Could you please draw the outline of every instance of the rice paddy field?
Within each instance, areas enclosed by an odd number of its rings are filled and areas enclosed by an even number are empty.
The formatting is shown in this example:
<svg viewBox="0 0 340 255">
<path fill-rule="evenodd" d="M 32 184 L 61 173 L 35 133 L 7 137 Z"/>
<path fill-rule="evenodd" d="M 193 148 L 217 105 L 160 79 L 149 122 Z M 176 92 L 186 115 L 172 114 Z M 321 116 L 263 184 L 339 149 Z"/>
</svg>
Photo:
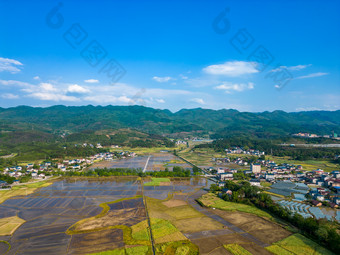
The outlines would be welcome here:
<svg viewBox="0 0 340 255">
<path fill-rule="evenodd" d="M 177 147 L 170 148 L 168 147 L 153 147 L 149 148 L 145 147 L 137 147 L 131 148 L 133 147 L 123 146 L 125 147 L 114 148 L 110 148 L 110 151 L 114 152 L 114 151 L 118 152 L 127 151 L 134 152 L 139 155 L 147 155 L 155 153 L 159 153 L 162 151 L 168 151 L 172 152 L 174 150 L 179 148 Z"/>
<path fill-rule="evenodd" d="M 326 172 L 330 172 L 336 170 L 340 170 L 340 165 L 338 164 L 332 163 L 331 161 L 327 160 L 308 160 L 302 161 L 296 160 L 292 160 L 288 157 L 279 157 L 266 155 L 266 159 L 273 160 L 278 164 L 285 163 L 300 165 L 303 167 L 303 170 L 312 171 L 312 170 L 321 169 L 325 171 Z"/>
<path fill-rule="evenodd" d="M 30 194 L 22 194 L 10 197 L 0 204 L 0 254 L 111 254 L 152 254 L 150 231 L 151 225 L 155 248 L 158 254 L 169 253 L 180 251 L 189 254 L 196 246 L 187 239 L 172 222 L 163 217 L 150 217 L 150 225 L 147 220 L 145 199 L 162 202 L 177 193 L 187 194 L 205 186 L 207 181 L 203 178 L 175 178 L 171 179 L 165 178 L 145 179 L 145 184 L 152 183 L 144 186 L 144 181 L 137 177 L 114 177 L 110 178 L 71 178 L 58 180 L 48 186 L 43 187 Z M 165 182 L 169 184 L 165 186 L 158 185 Z M 175 203 L 171 206 L 179 205 Z"/>
<path fill-rule="evenodd" d="M 292 255 L 294 254 L 299 255 L 307 255 L 311 254 L 320 255 L 328 255 L 333 254 L 326 249 L 320 246 L 316 243 L 305 237 L 299 234 L 294 234 L 268 247 L 266 247 L 266 249 L 274 254 L 279 255 L 283 254 Z"/>
<path fill-rule="evenodd" d="M 20 193 L 6 198 L 0 205 L 0 254 L 13 255 L 30 254 L 64 254 L 120 255 L 131 254 L 136 255 L 167 254 L 189 255 L 200 254 L 280 254 L 284 251 L 294 250 L 294 244 L 298 252 L 305 252 L 323 251 L 320 246 L 303 240 L 305 246 L 299 244 L 294 235 L 272 219 L 270 215 L 254 207 L 226 202 L 202 189 L 207 187 L 209 182 L 205 177 L 176 178 L 107 177 L 95 178 L 77 177 L 56 180 L 48 185 L 35 184 L 40 187 L 29 193 Z"/>
<path fill-rule="evenodd" d="M 178 156 L 179 155 L 192 163 L 199 166 L 206 165 L 213 165 L 212 158 L 216 157 L 220 157 L 223 155 L 220 153 L 216 153 L 213 149 L 205 148 L 203 149 L 195 149 L 195 151 L 188 150 L 185 150 L 178 152 Z"/>
<path fill-rule="evenodd" d="M 29 183 L 29 184 L 13 186 L 11 190 L 1 190 L 0 188 L 0 204 L 7 199 L 11 197 L 16 196 L 27 195 L 32 193 L 39 188 L 48 186 L 52 184 L 52 182 L 50 181 L 40 181 L 42 182 Z"/>
<path fill-rule="evenodd" d="M 329 160 L 307 160 L 303 161 L 295 160 L 290 159 L 290 157 L 278 157 L 274 156 L 266 155 L 266 159 L 273 160 L 278 164 L 285 163 L 300 165 L 303 167 L 303 170 L 312 171 L 320 168 L 327 172 L 330 172 L 336 170 L 340 170 L 340 165 L 334 163 Z M 203 148 L 199 149 L 195 149 L 195 151 L 191 151 L 191 149 L 186 149 L 177 153 L 184 158 L 197 165 L 202 167 L 211 166 L 217 166 L 216 163 L 212 161 L 212 158 L 217 157 L 224 157 L 227 155 L 224 153 L 216 153 L 213 149 L 207 148 Z M 241 166 L 231 163 L 225 163 L 220 166 L 228 166 L 229 168 L 240 169 L 244 169 L 248 167 Z M 242 154 L 232 154 L 228 157 L 244 157 L 248 155 Z"/>
<path fill-rule="evenodd" d="M 102 168 L 128 168 L 141 169 L 145 169 L 145 171 L 164 171 L 166 167 L 171 171 L 174 166 L 179 166 L 185 168 L 191 169 L 192 167 L 172 154 L 165 152 L 161 152 L 157 153 L 152 153 L 148 155 L 144 155 L 131 158 L 118 159 L 111 161 L 103 161 L 95 163 L 89 169 Z"/>
<path fill-rule="evenodd" d="M 198 166 L 204 168 L 206 168 L 214 166 L 216 167 L 223 166 L 227 167 L 231 169 L 248 169 L 250 168 L 246 166 L 240 166 L 234 163 L 221 163 L 217 164 L 216 162 L 211 159 L 214 158 L 222 158 L 226 157 L 226 153 L 218 153 L 213 150 L 214 149 L 206 148 L 197 148 L 193 151 L 189 148 L 178 152 L 178 155 Z M 241 155 L 244 156 L 244 154 Z"/>
</svg>

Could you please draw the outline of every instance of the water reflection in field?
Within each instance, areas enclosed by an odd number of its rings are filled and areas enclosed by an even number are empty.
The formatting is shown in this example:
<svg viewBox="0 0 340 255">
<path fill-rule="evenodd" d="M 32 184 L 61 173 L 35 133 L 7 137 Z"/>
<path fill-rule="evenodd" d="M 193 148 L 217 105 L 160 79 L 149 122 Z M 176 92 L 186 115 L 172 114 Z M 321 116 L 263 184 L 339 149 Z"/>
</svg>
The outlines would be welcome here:
<svg viewBox="0 0 340 255">
<path fill-rule="evenodd" d="M 129 198 L 138 195 L 142 195 L 142 190 L 141 181 L 136 177 L 117 177 L 115 178 L 71 178 L 58 181 L 47 187 L 42 188 L 36 192 L 27 196 L 13 197 L 0 204 L 0 218 L 10 217 L 16 215 L 26 221 L 12 236 L 0 236 L 0 240 L 7 240 L 11 245 L 11 250 L 6 254 L 82 254 L 84 247 L 91 247 L 91 251 L 96 252 L 121 247 L 125 245 L 122 240 L 122 231 L 98 231 L 98 233 L 75 235 L 71 242 L 71 236 L 64 232 L 72 225 L 82 219 L 97 215 L 103 210 L 99 205 L 104 202 L 109 202 L 124 198 Z M 166 186 L 144 186 L 144 195 L 159 199 L 166 199 L 169 193 L 175 192 L 184 194 L 192 192 L 206 185 L 206 179 L 197 177 L 189 179 L 183 178 L 175 178 Z M 142 198 L 135 200 L 125 200 L 124 202 L 110 205 L 110 211 L 117 212 L 122 209 L 127 210 L 134 208 L 139 212 L 134 214 L 132 218 L 126 219 L 122 218 L 121 224 L 128 225 L 135 224 L 139 221 L 144 220 L 144 206 Z"/>
</svg>

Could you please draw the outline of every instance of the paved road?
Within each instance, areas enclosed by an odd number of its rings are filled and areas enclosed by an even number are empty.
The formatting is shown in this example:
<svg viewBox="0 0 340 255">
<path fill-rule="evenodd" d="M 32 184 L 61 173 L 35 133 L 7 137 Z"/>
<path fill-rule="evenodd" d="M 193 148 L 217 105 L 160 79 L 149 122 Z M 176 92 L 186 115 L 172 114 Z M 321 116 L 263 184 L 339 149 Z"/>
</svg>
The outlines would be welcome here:
<svg viewBox="0 0 340 255">
<path fill-rule="evenodd" d="M 147 166 L 151 157 L 151 154 L 147 159 L 147 160 L 144 167 L 143 172 L 145 172 L 147 168 Z"/>
</svg>

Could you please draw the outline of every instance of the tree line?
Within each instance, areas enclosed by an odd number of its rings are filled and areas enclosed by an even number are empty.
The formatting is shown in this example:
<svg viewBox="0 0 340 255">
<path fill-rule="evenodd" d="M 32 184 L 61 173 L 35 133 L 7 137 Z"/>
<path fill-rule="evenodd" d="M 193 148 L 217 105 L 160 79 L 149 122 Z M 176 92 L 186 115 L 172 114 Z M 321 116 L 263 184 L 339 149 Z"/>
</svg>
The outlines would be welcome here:
<svg viewBox="0 0 340 255">
<path fill-rule="evenodd" d="M 98 168 L 86 171 L 78 172 L 80 171 L 66 171 L 68 172 L 57 171 L 53 172 L 53 175 L 57 175 L 69 177 L 74 176 L 97 177 L 120 176 L 135 176 L 144 177 L 148 176 L 155 177 L 191 177 L 191 171 L 178 166 L 174 166 L 173 171 L 169 171 L 166 167 L 165 171 L 159 171 L 143 172 L 141 168 L 136 169 L 128 168 Z"/>
<path fill-rule="evenodd" d="M 325 158 L 330 159 L 334 161 L 335 155 L 340 155 L 340 149 L 336 148 L 300 148 L 296 147 L 284 146 L 278 145 L 287 141 L 283 139 L 270 140 L 268 139 L 262 139 L 239 137 L 232 137 L 230 138 L 224 138 L 218 139 L 210 143 L 196 145 L 194 148 L 211 148 L 218 152 L 223 152 L 227 148 L 235 147 L 235 146 L 244 148 L 245 150 L 250 149 L 255 149 L 272 155 L 281 157 L 288 156 L 295 160 L 299 160 L 318 159 Z"/>
</svg>

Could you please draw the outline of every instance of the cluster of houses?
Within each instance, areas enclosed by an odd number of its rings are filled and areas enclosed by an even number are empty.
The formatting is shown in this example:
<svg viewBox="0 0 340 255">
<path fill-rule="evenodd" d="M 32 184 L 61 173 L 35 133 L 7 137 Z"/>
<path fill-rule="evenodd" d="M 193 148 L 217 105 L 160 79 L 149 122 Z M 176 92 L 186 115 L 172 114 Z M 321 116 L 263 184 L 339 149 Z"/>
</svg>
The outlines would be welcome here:
<svg viewBox="0 0 340 255">
<path fill-rule="evenodd" d="M 340 187 L 337 186 L 333 188 L 337 191 L 335 192 L 330 190 L 330 189 L 322 187 L 314 188 L 311 189 L 307 195 L 308 196 L 312 199 L 311 202 L 314 206 L 321 206 L 323 202 L 327 202 L 328 205 L 333 208 L 338 208 L 340 205 Z"/>
<path fill-rule="evenodd" d="M 229 154 L 243 154 L 255 156 L 260 156 L 265 155 L 265 152 L 257 150 L 251 149 L 246 150 L 240 147 L 233 147 L 231 148 L 225 149 L 226 153 Z"/>
<path fill-rule="evenodd" d="M 301 133 L 292 134 L 292 136 L 300 137 L 311 138 L 315 138 L 319 137 L 318 135 L 309 133 L 305 133 L 299 132 Z"/>
<path fill-rule="evenodd" d="M 285 163 L 279 165 L 270 160 L 257 160 L 257 162 L 250 165 L 249 170 L 244 170 L 243 173 L 247 176 L 249 176 L 249 181 L 252 186 L 262 186 L 261 182 L 268 182 L 274 184 L 280 182 L 291 182 L 298 186 L 304 185 L 309 188 L 303 193 L 297 189 L 299 195 L 296 195 L 296 199 L 302 201 L 307 199 L 316 205 L 320 205 L 324 202 L 332 207 L 340 206 L 340 171 L 325 172 L 321 169 L 317 169 L 313 171 L 305 171 L 301 165 L 297 165 Z M 219 167 L 215 169 L 211 167 L 207 169 L 216 176 L 219 182 L 219 186 L 223 188 L 225 180 L 234 180 L 234 174 L 238 172 L 238 170 L 225 167 Z M 278 189 L 273 188 L 270 192 L 286 196 L 291 196 L 295 197 L 292 192 L 297 191 L 295 190 L 291 191 Z M 222 159 L 214 159 L 223 162 L 230 162 L 230 160 Z"/>
<path fill-rule="evenodd" d="M 224 158 L 212 158 L 213 163 L 214 162 L 216 162 L 217 165 L 219 165 L 227 163 L 234 163 L 241 166 L 247 166 L 248 164 L 247 160 L 243 159 L 239 157 L 234 159 L 235 160 L 231 160 L 231 159 L 227 157 L 222 157 Z"/>
<path fill-rule="evenodd" d="M 95 148 L 93 147 L 99 148 L 103 148 L 103 146 L 99 143 L 98 143 L 95 145 L 94 145 L 90 143 L 84 143 L 80 146 L 84 147 L 88 147 Z M 75 144 L 76 148 L 78 145 L 79 144 Z"/>
<path fill-rule="evenodd" d="M 180 140 L 178 140 L 175 142 L 176 146 L 182 145 L 186 145 L 187 146 L 188 145 L 188 141 Z"/>
<path fill-rule="evenodd" d="M 32 179 L 46 179 L 46 174 L 42 171 L 47 171 L 52 168 L 52 163 L 50 162 L 46 162 L 36 166 L 30 163 L 25 166 L 18 166 L 6 167 L 3 171 L 2 173 L 9 176 L 14 178 L 19 179 L 24 176 L 30 175 Z M 19 180 L 15 180 L 14 183 L 19 183 Z"/>
<path fill-rule="evenodd" d="M 121 158 L 134 157 L 137 155 L 133 152 L 123 151 L 114 153 L 110 152 L 105 152 L 96 154 L 92 156 L 86 158 L 70 159 L 66 159 L 60 162 L 46 162 L 36 165 L 30 163 L 25 166 L 17 166 L 7 167 L 3 169 L 2 174 L 12 177 L 16 178 L 13 184 L 19 183 L 20 178 L 25 176 L 29 176 L 33 179 L 44 179 L 48 177 L 50 171 L 59 170 L 65 172 L 65 171 L 76 170 L 81 170 L 97 161 L 106 160 L 112 160 L 117 157 Z M 1 181 L 1 187 L 8 185 L 5 181 Z"/>
<path fill-rule="evenodd" d="M 339 140 L 338 134 L 333 131 L 332 132 L 330 135 L 320 135 L 308 133 L 306 133 L 301 132 L 294 134 L 291 135 L 297 137 L 310 138 L 316 138 L 321 137 L 326 138 L 330 138 L 334 139 Z"/>
</svg>

